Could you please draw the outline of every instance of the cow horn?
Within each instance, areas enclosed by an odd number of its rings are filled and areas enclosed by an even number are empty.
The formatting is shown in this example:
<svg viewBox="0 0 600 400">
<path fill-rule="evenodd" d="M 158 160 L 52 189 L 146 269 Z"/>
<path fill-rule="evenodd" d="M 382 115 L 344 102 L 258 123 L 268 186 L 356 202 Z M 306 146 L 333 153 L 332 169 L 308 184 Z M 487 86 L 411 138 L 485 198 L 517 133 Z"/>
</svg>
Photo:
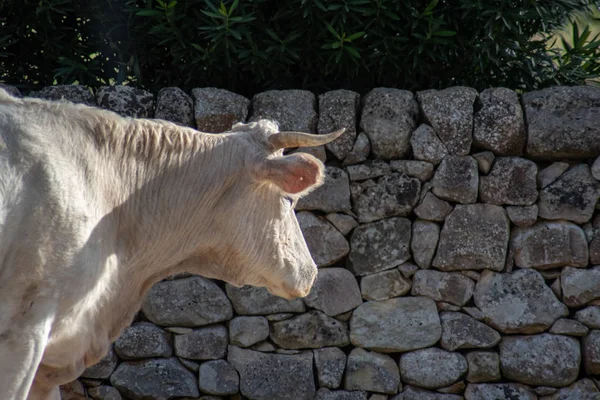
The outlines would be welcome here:
<svg viewBox="0 0 600 400">
<path fill-rule="evenodd" d="M 269 136 L 269 144 L 276 150 L 285 148 L 302 147 L 311 147 L 326 144 L 336 139 L 345 132 L 345 127 L 331 133 L 322 135 L 299 132 L 282 132 Z"/>
</svg>

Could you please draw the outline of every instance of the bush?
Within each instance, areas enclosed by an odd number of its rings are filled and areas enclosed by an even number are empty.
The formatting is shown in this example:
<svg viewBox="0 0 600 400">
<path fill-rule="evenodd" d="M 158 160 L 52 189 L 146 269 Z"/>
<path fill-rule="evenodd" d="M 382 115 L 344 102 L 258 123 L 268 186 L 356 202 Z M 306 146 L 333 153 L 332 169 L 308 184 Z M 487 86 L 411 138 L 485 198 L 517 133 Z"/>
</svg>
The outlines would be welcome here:
<svg viewBox="0 0 600 400">
<path fill-rule="evenodd" d="M 187 89 L 206 86 L 223 87 L 246 95 L 273 88 L 303 88 L 319 92 L 335 88 L 348 88 L 363 92 L 375 86 L 397 87 L 412 90 L 445 87 L 460 84 L 476 87 L 505 86 L 515 89 L 530 90 L 554 84 L 580 84 L 600 74 L 599 40 L 587 30 L 574 25 L 575 44 L 564 50 L 552 48 L 550 32 L 562 26 L 572 12 L 589 9 L 592 0 L 438 0 L 270 0 L 229 0 L 224 3 L 204 0 L 0 0 L 0 81 L 24 84 L 30 88 L 56 83 L 79 83 L 95 86 L 110 83 L 132 83 L 152 90 L 171 85 Z"/>
</svg>

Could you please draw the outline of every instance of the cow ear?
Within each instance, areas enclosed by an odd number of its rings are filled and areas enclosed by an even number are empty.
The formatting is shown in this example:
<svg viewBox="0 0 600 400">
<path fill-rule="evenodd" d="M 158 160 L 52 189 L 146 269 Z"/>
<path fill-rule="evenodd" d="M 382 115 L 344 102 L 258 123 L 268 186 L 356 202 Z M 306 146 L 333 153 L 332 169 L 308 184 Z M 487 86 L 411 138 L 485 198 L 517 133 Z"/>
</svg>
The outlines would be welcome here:
<svg viewBox="0 0 600 400">
<path fill-rule="evenodd" d="M 305 153 L 296 153 L 292 155 L 272 158 L 267 160 L 261 175 L 265 179 L 276 185 L 285 192 L 291 194 L 304 194 L 314 187 L 322 183 L 324 178 L 323 168 L 323 164 L 313 156 Z"/>
</svg>

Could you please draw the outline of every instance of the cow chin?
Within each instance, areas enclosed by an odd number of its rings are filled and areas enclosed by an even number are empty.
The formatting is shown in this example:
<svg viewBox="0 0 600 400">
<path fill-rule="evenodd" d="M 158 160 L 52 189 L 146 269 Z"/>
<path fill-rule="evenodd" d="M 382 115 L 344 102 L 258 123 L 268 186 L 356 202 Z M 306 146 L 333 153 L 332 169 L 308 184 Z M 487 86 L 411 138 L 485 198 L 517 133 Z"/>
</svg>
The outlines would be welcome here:
<svg viewBox="0 0 600 400">
<path fill-rule="evenodd" d="M 308 280 L 298 284 L 293 284 L 291 285 L 284 283 L 282 285 L 272 286 L 268 286 L 267 290 L 272 294 L 283 298 L 289 300 L 306 297 L 310 292 L 317 275 L 317 270 L 315 266 L 314 270 L 315 272 Z"/>
</svg>

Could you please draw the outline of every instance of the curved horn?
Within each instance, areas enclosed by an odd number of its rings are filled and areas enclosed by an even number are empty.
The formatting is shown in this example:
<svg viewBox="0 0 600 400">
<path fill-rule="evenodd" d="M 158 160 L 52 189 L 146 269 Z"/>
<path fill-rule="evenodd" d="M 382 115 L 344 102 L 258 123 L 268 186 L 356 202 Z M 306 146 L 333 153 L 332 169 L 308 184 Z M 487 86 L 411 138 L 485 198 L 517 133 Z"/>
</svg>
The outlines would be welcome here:
<svg viewBox="0 0 600 400">
<path fill-rule="evenodd" d="M 300 147 L 311 147 L 326 144 L 336 139 L 345 132 L 345 127 L 331 133 L 322 135 L 297 132 L 282 132 L 269 136 L 269 144 L 276 150 L 285 148 Z"/>
</svg>

